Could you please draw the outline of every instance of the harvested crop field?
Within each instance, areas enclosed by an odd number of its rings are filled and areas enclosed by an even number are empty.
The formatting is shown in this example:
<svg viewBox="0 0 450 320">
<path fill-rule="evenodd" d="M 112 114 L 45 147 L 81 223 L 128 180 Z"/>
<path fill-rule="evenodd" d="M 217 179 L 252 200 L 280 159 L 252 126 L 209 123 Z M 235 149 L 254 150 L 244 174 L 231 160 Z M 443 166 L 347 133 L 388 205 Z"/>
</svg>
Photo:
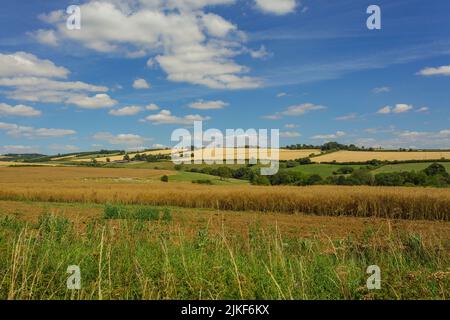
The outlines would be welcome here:
<svg viewBox="0 0 450 320">
<path fill-rule="evenodd" d="M 189 182 L 181 182 L 163 183 L 159 181 L 160 175 L 174 173 L 173 171 L 139 169 L 141 170 L 124 169 L 48 167 L 34 168 L 0 168 L 0 200 L 21 200 L 63 202 L 139 204 L 176 206 L 190 208 L 209 208 L 225 210 L 294 213 L 335 216 L 380 217 L 386 218 L 450 220 L 450 189 L 414 188 L 320 186 L 302 187 L 287 186 L 267 187 L 246 185 L 218 186 L 193 185 Z"/>
<path fill-rule="evenodd" d="M 258 149 L 238 148 L 233 148 L 232 150 L 229 148 L 224 148 L 220 157 L 211 149 L 204 149 L 200 151 L 203 155 L 203 158 L 208 160 L 211 159 L 218 159 L 223 158 L 224 160 L 228 151 L 233 155 L 234 159 L 241 158 L 246 159 L 250 159 L 253 153 L 258 154 Z M 292 160 L 309 157 L 311 155 L 320 153 L 320 149 L 309 149 L 295 150 L 279 149 L 279 160 Z M 116 155 L 114 156 L 100 157 L 96 158 L 96 161 L 101 162 L 106 162 L 108 158 L 112 161 L 116 161 L 123 160 L 124 155 Z M 151 155 L 169 155 L 173 152 L 169 149 L 170 150 L 165 150 L 149 151 L 140 153 L 140 154 Z M 72 161 L 81 162 L 89 162 L 92 160 L 89 158 L 78 159 L 72 159 Z M 132 158 L 138 153 L 129 153 L 130 158 Z M 269 157 L 271 156 L 270 149 L 268 149 L 267 152 Z M 254 158 L 261 158 L 259 155 Z"/>
<path fill-rule="evenodd" d="M 423 151 L 406 152 L 394 151 L 390 152 L 390 151 L 375 152 L 369 151 L 338 151 L 335 152 L 319 156 L 312 158 L 312 161 L 319 163 L 328 162 L 346 163 L 353 162 L 364 162 L 376 159 L 376 160 L 387 161 L 396 161 L 419 160 L 431 160 L 450 159 L 450 151 L 441 152 Z"/>
</svg>

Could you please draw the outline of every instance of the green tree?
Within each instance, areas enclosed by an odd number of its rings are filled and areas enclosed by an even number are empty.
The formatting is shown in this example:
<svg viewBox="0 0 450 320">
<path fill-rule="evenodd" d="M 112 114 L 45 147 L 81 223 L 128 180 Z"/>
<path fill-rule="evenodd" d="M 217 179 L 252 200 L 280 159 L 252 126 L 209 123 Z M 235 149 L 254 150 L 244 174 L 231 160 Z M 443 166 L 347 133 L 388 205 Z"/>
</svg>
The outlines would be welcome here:
<svg viewBox="0 0 450 320">
<path fill-rule="evenodd" d="M 432 176 L 441 175 L 445 176 L 448 175 L 445 168 L 442 164 L 436 163 L 434 163 L 425 169 L 424 170 L 425 174 L 428 176 Z"/>
</svg>

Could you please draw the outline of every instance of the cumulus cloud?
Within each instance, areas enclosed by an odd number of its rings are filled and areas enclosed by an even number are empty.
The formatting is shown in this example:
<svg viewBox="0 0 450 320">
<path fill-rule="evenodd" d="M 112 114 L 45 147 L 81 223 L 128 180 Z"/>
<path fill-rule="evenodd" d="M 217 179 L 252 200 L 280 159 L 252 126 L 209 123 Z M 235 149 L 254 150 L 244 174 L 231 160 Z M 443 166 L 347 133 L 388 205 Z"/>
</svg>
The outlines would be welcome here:
<svg viewBox="0 0 450 320">
<path fill-rule="evenodd" d="M 138 89 L 146 89 L 150 88 L 150 84 L 144 79 L 140 78 L 135 80 L 134 80 L 133 84 L 133 88 Z"/>
<path fill-rule="evenodd" d="M 107 94 L 97 94 L 93 96 L 75 95 L 72 96 L 66 100 L 66 103 L 73 104 L 86 109 L 94 109 L 109 108 L 117 104 L 117 101 L 113 99 Z"/>
<path fill-rule="evenodd" d="M 147 110 L 158 110 L 161 108 L 157 105 L 152 103 L 148 105 L 144 108 Z"/>
<path fill-rule="evenodd" d="M 32 117 L 40 116 L 42 112 L 32 107 L 24 105 L 20 105 L 12 106 L 4 103 L 0 103 L 0 116 L 11 116 Z"/>
<path fill-rule="evenodd" d="M 392 90 L 388 87 L 384 86 L 385 87 L 379 87 L 372 89 L 372 92 L 376 94 L 384 93 L 389 92 Z"/>
<path fill-rule="evenodd" d="M 209 117 L 203 117 L 199 115 L 187 115 L 183 117 L 179 117 L 172 115 L 171 111 L 163 109 L 157 114 L 147 116 L 144 120 L 156 125 L 165 124 L 191 125 L 192 125 L 194 121 L 202 121 L 209 120 Z"/>
<path fill-rule="evenodd" d="M 296 0 L 255 0 L 256 4 L 256 7 L 260 10 L 265 13 L 279 15 L 283 15 L 294 12 L 297 5 L 297 4 Z"/>
<path fill-rule="evenodd" d="M 58 152 L 72 152 L 80 150 L 80 148 L 76 146 L 72 145 L 64 145 L 56 144 L 52 144 L 48 146 L 49 149 Z"/>
<path fill-rule="evenodd" d="M 96 140 L 107 142 L 112 145 L 117 145 L 124 146 L 128 148 L 134 148 L 138 149 L 142 148 L 145 144 L 147 142 L 152 139 L 142 137 L 141 135 L 126 133 L 128 134 L 119 134 L 115 135 L 109 132 L 99 132 L 92 137 Z"/>
<path fill-rule="evenodd" d="M 299 137 L 302 135 L 298 132 L 294 131 L 281 131 L 280 133 L 280 137 L 285 138 L 294 138 Z"/>
<path fill-rule="evenodd" d="M 427 113 L 431 110 L 427 107 L 422 107 L 416 110 L 414 110 L 418 113 Z"/>
<path fill-rule="evenodd" d="M 77 132 L 73 130 L 62 129 L 44 128 L 36 128 L 28 126 L 21 126 L 16 124 L 0 122 L 0 130 L 4 130 L 8 135 L 16 137 L 37 138 L 35 137 L 50 138 L 62 137 L 75 134 Z"/>
<path fill-rule="evenodd" d="M 109 111 L 109 114 L 115 116 L 130 116 L 135 115 L 142 111 L 143 109 L 142 107 L 136 106 L 127 106 L 122 108 Z"/>
<path fill-rule="evenodd" d="M 386 106 L 382 108 L 377 111 L 378 114 L 389 114 L 393 113 L 396 114 L 405 113 L 411 111 L 413 108 L 413 106 L 406 104 L 396 104 L 396 107 Z"/>
<path fill-rule="evenodd" d="M 204 7 L 208 5 L 230 4 L 232 0 L 190 0 L 150 1 L 138 0 L 125 2 L 111 1 L 91 1 L 80 6 L 83 16 L 83 28 L 75 32 L 67 31 L 64 10 L 58 10 L 41 16 L 41 19 L 50 24 L 56 41 L 73 41 L 98 52 L 113 52 L 127 54 L 131 52 L 146 53 L 153 58 L 146 64 L 153 67 L 157 62 L 170 81 L 185 82 L 223 89 L 239 89 L 260 87 L 262 82 L 257 79 L 244 75 L 249 69 L 236 63 L 233 58 L 246 51 L 244 45 L 245 35 L 233 24 L 219 15 L 204 12 Z M 36 39 L 42 39 L 44 43 L 55 42 L 40 29 L 36 34 Z"/>
<path fill-rule="evenodd" d="M 191 103 L 189 106 L 190 108 L 195 109 L 205 110 L 216 109 L 221 109 L 229 105 L 229 104 L 225 102 L 220 100 L 210 101 L 199 100 L 199 101 Z"/>
<path fill-rule="evenodd" d="M 264 59 L 269 57 L 270 55 L 271 57 L 271 53 L 269 53 L 264 45 L 261 45 L 260 49 L 256 50 L 249 50 L 250 54 L 251 57 L 255 59 Z"/>
<path fill-rule="evenodd" d="M 33 153 L 37 153 L 40 149 L 36 146 L 15 145 L 2 145 L 4 146 L 0 146 L 0 154 L 10 154 L 8 153 L 16 154 Z"/>
<path fill-rule="evenodd" d="M 336 117 L 335 120 L 340 121 L 347 121 L 356 119 L 358 115 L 355 113 L 351 113 L 343 116 Z"/>
<path fill-rule="evenodd" d="M 336 139 L 340 137 L 342 137 L 346 135 L 346 133 L 342 131 L 337 131 L 336 133 L 332 134 L 322 134 L 313 136 L 312 139 L 318 139 L 323 140 L 332 139 Z"/>
<path fill-rule="evenodd" d="M 47 77 L 66 78 L 70 71 L 65 68 L 56 66 L 54 63 L 48 60 L 43 60 L 38 58 L 32 54 L 24 52 L 18 52 L 11 54 L 0 54 L 0 77 L 11 77 L 26 76 Z"/>
<path fill-rule="evenodd" d="M 419 75 L 424 76 L 450 76 L 450 65 L 445 65 L 447 66 L 433 67 L 425 68 L 418 72 Z"/>
<path fill-rule="evenodd" d="M 320 105 L 316 105 L 311 103 L 307 103 L 303 104 L 290 106 L 285 110 L 284 111 L 275 113 L 275 114 L 264 116 L 264 118 L 272 120 L 280 119 L 284 116 L 301 116 L 311 111 L 321 110 L 327 108 L 325 107 Z"/>
<path fill-rule="evenodd" d="M 78 81 L 63 81 L 58 78 L 66 78 L 70 71 L 65 68 L 57 66 L 52 61 L 40 59 L 31 54 L 23 52 L 8 55 L 0 54 L 0 87 L 5 87 L 9 89 L 3 92 L 9 99 L 34 102 L 57 103 L 74 104 L 84 108 L 95 108 L 110 107 L 115 104 L 115 100 L 111 99 L 108 95 L 103 93 L 109 90 L 107 87 L 94 85 Z M 88 93 L 95 93 L 103 92 L 90 97 Z"/>
</svg>

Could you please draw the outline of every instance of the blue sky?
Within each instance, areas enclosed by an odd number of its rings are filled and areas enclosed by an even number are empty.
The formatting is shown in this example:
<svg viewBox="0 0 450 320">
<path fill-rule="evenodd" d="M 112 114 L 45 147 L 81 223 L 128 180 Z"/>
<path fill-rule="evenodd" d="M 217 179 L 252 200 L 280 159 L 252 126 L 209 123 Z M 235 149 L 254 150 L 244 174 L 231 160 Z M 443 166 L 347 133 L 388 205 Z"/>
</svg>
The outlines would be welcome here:
<svg viewBox="0 0 450 320">
<path fill-rule="evenodd" d="M 3 0 L 0 11 L 0 153 L 19 152 L 63 153 L 104 148 L 125 149 L 171 146 L 170 135 L 175 128 L 190 127 L 193 120 L 203 120 L 206 128 L 230 129 L 237 128 L 280 128 L 281 145 L 296 143 L 320 144 L 329 141 L 390 148 L 450 148 L 450 2 L 445 0 L 428 1 L 410 0 L 385 1 L 265 0 L 203 0 L 17 1 Z M 371 3 L 381 7 L 381 30 L 368 30 L 366 9 Z M 81 30 L 68 30 L 66 7 L 75 4 L 81 7 Z"/>
</svg>

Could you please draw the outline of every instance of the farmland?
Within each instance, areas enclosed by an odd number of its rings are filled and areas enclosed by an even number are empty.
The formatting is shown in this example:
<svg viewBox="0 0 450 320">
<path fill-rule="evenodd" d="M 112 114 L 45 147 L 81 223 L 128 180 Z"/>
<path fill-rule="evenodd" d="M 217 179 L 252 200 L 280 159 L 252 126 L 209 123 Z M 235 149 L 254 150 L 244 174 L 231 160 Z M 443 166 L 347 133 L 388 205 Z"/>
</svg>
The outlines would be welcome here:
<svg viewBox="0 0 450 320">
<path fill-rule="evenodd" d="M 450 293 L 450 188 L 429 188 L 349 186 L 255 186 L 246 181 L 175 169 L 173 163 L 163 162 L 135 162 L 94 166 L 29 166 L 0 168 L 0 298 L 5 299 L 400 299 L 447 299 Z M 337 165 L 310 164 L 282 170 L 327 176 L 343 166 Z M 383 271 L 382 290 L 371 291 L 365 286 L 367 266 L 377 264 Z M 66 288 L 66 267 L 74 264 L 81 267 L 82 290 L 72 291 Z M 209 185 L 192 183 L 197 181 L 209 181 Z M 357 171 L 362 165 L 353 165 Z M 166 175 L 168 182 L 160 181 Z M 185 165 L 188 170 L 196 167 Z"/>
<path fill-rule="evenodd" d="M 313 161 L 318 163 L 325 162 L 332 162 L 334 161 L 338 163 L 355 162 L 364 162 L 376 159 L 382 161 L 398 161 L 421 160 L 431 160 L 450 159 L 450 151 L 377 151 L 338 151 L 322 155 L 313 158 Z"/>
</svg>

